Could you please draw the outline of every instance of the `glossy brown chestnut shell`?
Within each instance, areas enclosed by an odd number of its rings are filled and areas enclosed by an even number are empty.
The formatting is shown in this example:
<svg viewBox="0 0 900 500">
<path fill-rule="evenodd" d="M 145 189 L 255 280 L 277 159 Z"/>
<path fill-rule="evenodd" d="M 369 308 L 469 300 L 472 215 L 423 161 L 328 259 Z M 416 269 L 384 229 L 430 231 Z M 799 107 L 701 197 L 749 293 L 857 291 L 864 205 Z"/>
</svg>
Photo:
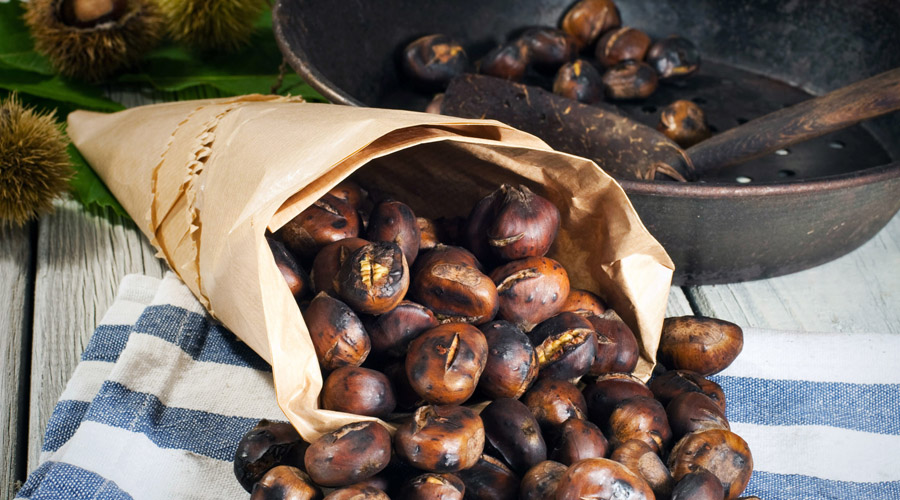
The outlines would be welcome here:
<svg viewBox="0 0 900 500">
<path fill-rule="evenodd" d="M 636 337 L 628 326 L 620 318 L 589 316 L 587 319 L 596 332 L 598 339 L 598 347 L 595 359 L 590 369 L 590 375 L 596 375 L 611 373 L 631 373 L 635 368 L 639 358 L 639 347 Z"/>
<path fill-rule="evenodd" d="M 636 396 L 620 402 L 616 405 L 610 415 L 606 430 L 606 434 L 611 444 L 614 448 L 628 440 L 635 439 L 643 441 L 660 454 L 667 450 L 672 438 L 672 432 L 663 405 L 651 397 Z"/>
<path fill-rule="evenodd" d="M 670 401 L 683 392 L 699 392 L 704 394 L 714 401 L 724 414 L 726 410 L 726 401 L 724 392 L 718 384 L 705 378 L 698 373 L 688 370 L 671 370 L 653 377 L 648 384 L 655 398 L 666 406 Z"/>
<path fill-rule="evenodd" d="M 370 340 L 360 319 L 347 304 L 322 292 L 317 295 L 303 314 L 303 318 L 307 325 L 321 368 L 327 372 L 343 366 L 351 365 L 358 366 L 365 360 L 369 353 L 371 348 Z"/>
<path fill-rule="evenodd" d="M 569 292 L 570 285 L 568 276 L 561 263 L 546 257 L 530 257 L 511 262 L 495 269 L 490 276 L 496 285 L 499 299 L 498 318 L 512 322 L 527 332 L 537 324 L 557 314 Z"/>
<path fill-rule="evenodd" d="M 520 500 L 542 500 L 555 498 L 556 490 L 560 480 L 567 469 L 566 465 L 551 460 L 547 460 L 536 465 L 527 471 L 523 476 L 520 485 L 520 492 L 519 496 Z"/>
<path fill-rule="evenodd" d="M 651 46 L 646 57 L 647 61 L 658 73 L 661 79 L 666 79 L 684 77 L 696 72 L 701 62 L 701 56 L 694 44 L 689 39 L 674 35 L 658 41 Z"/>
<path fill-rule="evenodd" d="M 458 475 L 466 485 L 466 498 L 476 500 L 513 500 L 518 497 L 519 479 L 517 475 L 500 460 L 489 455 L 485 454 L 470 468 L 459 472 Z"/>
<path fill-rule="evenodd" d="M 472 409 L 455 405 L 430 405 L 420 407 L 411 418 L 398 426 L 394 438 L 394 448 L 398 456 L 417 468 L 432 472 L 456 472 L 473 466 L 480 458 L 484 448 L 485 434 L 481 418 Z"/>
<path fill-rule="evenodd" d="M 606 426 L 610 415 L 617 404 L 622 401 L 637 396 L 643 396 L 652 398 L 653 394 L 648 387 L 635 377 L 625 374 L 608 374 L 600 377 L 586 386 L 583 391 L 587 406 L 590 420 L 602 429 Z"/>
<path fill-rule="evenodd" d="M 359 217 L 355 209 L 348 203 L 330 194 L 325 195 L 295 217 L 276 232 L 276 237 L 282 241 L 294 255 L 302 259 L 310 259 L 324 246 L 335 241 L 358 236 L 361 225 Z"/>
<path fill-rule="evenodd" d="M 470 214 L 466 233 L 467 245 L 479 259 L 488 258 L 487 253 L 502 261 L 510 261 L 532 257 L 541 257 L 547 253 L 555 240 L 559 228 L 560 216 L 558 208 L 551 202 L 545 198 L 536 194 L 524 185 L 516 186 L 505 184 L 479 202 Z"/>
<path fill-rule="evenodd" d="M 342 264 L 336 279 L 336 289 L 342 299 L 356 311 L 371 314 L 383 314 L 397 306 L 403 299 L 409 287 L 410 277 L 406 260 L 399 246 L 392 242 L 374 242 L 359 248 L 349 255 Z"/>
<path fill-rule="evenodd" d="M 620 100 L 645 99 L 654 93 L 658 86 L 658 77 L 655 71 L 645 63 L 631 60 L 627 60 L 610 67 L 602 76 L 606 96 L 611 99 Z"/>
<path fill-rule="evenodd" d="M 730 365 L 742 350 L 743 344 L 743 332 L 739 326 L 730 322 L 713 318 L 696 316 L 665 318 L 658 353 L 658 360 L 669 368 L 690 370 L 705 376 L 720 372 Z"/>
<path fill-rule="evenodd" d="M 725 494 L 722 484 L 715 475 L 704 469 L 698 469 L 697 471 L 687 474 L 680 479 L 673 489 L 671 499 L 674 500 L 719 500 L 723 499 Z"/>
<path fill-rule="evenodd" d="M 313 262 L 310 275 L 316 293 L 325 292 L 334 297 L 338 296 L 335 286 L 335 281 L 342 264 L 353 251 L 371 242 L 360 238 L 348 238 L 326 245 L 316 255 Z"/>
<path fill-rule="evenodd" d="M 266 240 L 272 252 L 275 263 L 285 280 L 291 293 L 295 299 L 299 301 L 308 295 L 312 289 L 312 283 L 310 277 L 306 272 L 299 264 L 283 243 L 267 236 Z"/>
<path fill-rule="evenodd" d="M 536 325 L 529 335 L 534 345 L 540 368 L 539 378 L 551 378 L 575 381 L 586 374 L 595 361 L 598 345 L 597 336 L 588 320 L 574 313 L 563 312 Z"/>
<path fill-rule="evenodd" d="M 465 486 L 462 480 L 458 476 L 448 473 L 441 474 L 427 473 L 414 478 L 405 485 L 401 491 L 398 500 L 463 500 L 465 492 Z"/>
<path fill-rule="evenodd" d="M 674 485 L 674 481 L 668 469 L 657 453 L 647 444 L 641 440 L 631 439 L 619 445 L 612 453 L 609 458 L 624 465 L 644 479 L 650 486 L 657 498 L 668 498 Z"/>
<path fill-rule="evenodd" d="M 676 482 L 689 473 L 703 468 L 713 473 L 720 481 L 725 492 L 725 500 L 732 500 L 738 497 L 748 484 L 753 468 L 752 455 L 746 442 L 739 436 L 731 431 L 720 429 L 710 429 L 689 434 L 676 443 L 669 455 L 668 462 L 669 468 Z"/>
<path fill-rule="evenodd" d="M 464 73 L 469 65 L 468 58 L 464 49 L 459 42 L 448 36 L 441 34 L 435 34 L 422 37 L 410 43 L 404 48 L 401 58 L 401 66 L 405 74 L 421 87 L 432 90 L 443 89 L 451 79 Z"/>
<path fill-rule="evenodd" d="M 422 397 L 418 395 L 410 383 L 406 372 L 404 359 L 394 363 L 389 364 L 382 370 L 391 382 L 397 403 L 397 408 L 404 411 L 412 411 L 419 407 L 427 403 Z"/>
<path fill-rule="evenodd" d="M 492 280 L 481 272 L 478 260 L 468 251 L 460 247 L 439 245 L 418 258 L 414 271 L 414 275 L 410 289 L 410 295 L 412 299 L 430 309 L 440 321 L 452 321 L 482 324 L 494 318 L 499 308 L 499 300 L 496 286 Z"/>
<path fill-rule="evenodd" d="M 543 71 L 554 71 L 562 65 L 572 60 L 577 54 L 579 45 L 576 39 L 571 35 L 562 30 L 548 27 L 528 28 L 520 37 L 529 47 L 531 55 L 531 64 L 537 69 Z"/>
<path fill-rule="evenodd" d="M 572 312 L 587 317 L 592 315 L 599 316 L 603 316 L 607 311 L 606 305 L 597 295 L 586 290 L 578 289 L 571 289 L 560 311 L 561 312 Z"/>
<path fill-rule="evenodd" d="M 460 404 L 465 401 L 473 394 L 487 361 L 487 345 L 484 335 L 474 326 L 464 323 L 445 323 L 423 333 L 411 342 L 405 363 L 407 377 L 414 390 L 425 400 L 437 404 Z"/>
<path fill-rule="evenodd" d="M 286 465 L 280 465 L 270 470 L 257 482 L 252 486 L 251 500 L 319 500 L 323 498 L 321 489 L 313 483 L 309 476 L 298 468 Z"/>
<path fill-rule="evenodd" d="M 495 400 L 482 410 L 480 415 L 485 428 L 486 444 L 493 455 L 496 452 L 515 472 L 522 473 L 538 463 L 547 459 L 547 448 L 537 422 L 527 406 L 518 400 L 510 398 L 501 398 Z"/>
<path fill-rule="evenodd" d="M 480 329 L 484 335 L 488 346 L 488 355 L 485 368 L 480 378 L 478 387 L 480 391 L 490 398 L 518 398 L 527 390 L 534 380 L 538 373 L 538 360 L 534 349 L 529 338 L 515 325 L 507 321 L 497 320 L 481 325 Z"/>
<path fill-rule="evenodd" d="M 582 47 L 591 46 L 604 32 L 620 26 L 621 21 L 618 9 L 612 0 L 580 0 L 567 11 L 561 23 L 562 29 L 575 37 Z"/>
<path fill-rule="evenodd" d="M 391 437 L 387 429 L 375 422 L 360 422 L 349 424 L 329 433 L 323 435 L 308 447 L 305 457 L 306 470 L 315 483 L 324 486 L 336 487 L 350 485 L 375 475 L 386 467 L 391 457 Z"/>
<path fill-rule="evenodd" d="M 646 33 L 632 27 L 621 27 L 609 31 L 600 38 L 597 44 L 595 54 L 598 61 L 605 67 L 610 67 L 627 60 L 642 61 L 647 53 L 652 41 Z"/>
<path fill-rule="evenodd" d="M 366 485 L 352 485 L 347 487 L 335 490 L 326 496 L 323 500 L 390 500 L 390 498 L 385 492 L 378 488 Z"/>
<path fill-rule="evenodd" d="M 591 63 L 583 59 L 578 59 L 572 62 L 564 64 L 558 71 L 554 80 L 552 89 L 555 94 L 587 104 L 591 104 L 603 100 L 604 92 L 601 75 Z"/>
<path fill-rule="evenodd" d="M 655 497 L 649 485 L 640 477 L 621 464 L 604 458 L 590 458 L 572 464 L 560 480 L 556 495 L 557 500 L 605 499 L 628 500 L 651 500 Z"/>
<path fill-rule="evenodd" d="M 481 59 L 478 63 L 478 69 L 480 73 L 487 75 L 512 81 L 521 81 L 525 75 L 531 60 L 530 50 L 528 44 L 521 40 L 514 40 L 500 45 L 492 50 Z"/>
<path fill-rule="evenodd" d="M 396 308 L 376 317 L 363 318 L 371 340 L 373 354 L 382 354 L 393 357 L 401 357 L 405 355 L 412 340 L 425 331 L 439 325 L 438 321 L 429 309 L 419 304 L 409 301 L 402 301 Z"/>
<path fill-rule="evenodd" d="M 703 110 L 694 102 L 686 100 L 676 100 L 661 110 L 660 120 L 656 128 L 685 149 L 710 137 L 711 133 Z"/>
<path fill-rule="evenodd" d="M 538 381 L 525 393 L 522 400 L 529 408 L 541 427 L 547 430 L 555 428 L 572 418 L 587 419 L 587 405 L 584 397 L 576 385 L 565 380 L 543 379 Z"/>
<path fill-rule="evenodd" d="M 367 238 L 372 242 L 381 241 L 388 241 L 398 244 L 409 266 L 412 266 L 418 254 L 420 239 L 420 232 L 415 215 L 410 207 L 404 203 L 389 199 L 385 199 L 376 204 L 369 217 L 369 221 L 366 231 Z"/>
<path fill-rule="evenodd" d="M 249 493 L 252 489 L 253 484 L 260 480 L 267 471 L 279 465 L 288 465 L 298 467 L 303 467 L 303 458 L 308 445 L 300 436 L 291 424 L 286 422 L 274 422 L 263 419 L 245 434 L 238 443 L 233 461 L 234 472 L 239 482 Z"/>
<path fill-rule="evenodd" d="M 667 416 L 674 436 L 676 440 L 687 434 L 697 431 L 709 429 L 731 429 L 725 415 L 714 401 L 702 393 L 696 392 L 685 392 L 674 398 L 666 407 Z"/>
<path fill-rule="evenodd" d="M 570 465 L 585 458 L 603 458 L 607 456 L 609 449 L 608 441 L 599 428 L 587 420 L 574 418 L 565 421 L 559 429 L 556 444 L 550 454 L 550 459 L 566 465 Z"/>
<path fill-rule="evenodd" d="M 322 405 L 324 409 L 380 418 L 386 417 L 395 409 L 396 401 L 391 383 L 383 373 L 373 370 L 356 366 L 344 366 L 333 371 L 325 380 L 321 395 Z"/>
</svg>

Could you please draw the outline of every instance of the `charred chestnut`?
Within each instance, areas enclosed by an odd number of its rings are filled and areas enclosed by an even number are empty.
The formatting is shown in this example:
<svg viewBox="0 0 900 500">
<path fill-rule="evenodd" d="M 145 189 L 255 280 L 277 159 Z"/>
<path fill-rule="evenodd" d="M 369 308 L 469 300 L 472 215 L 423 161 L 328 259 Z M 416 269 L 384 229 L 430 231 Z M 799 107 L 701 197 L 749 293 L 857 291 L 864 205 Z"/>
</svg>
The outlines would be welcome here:
<svg viewBox="0 0 900 500">
<path fill-rule="evenodd" d="M 342 264 L 350 254 L 359 248 L 370 243 L 362 238 L 347 238 L 324 246 L 317 254 L 313 262 L 310 276 L 316 293 L 324 292 L 332 296 L 338 296 L 335 286 L 335 281 Z"/>
<path fill-rule="evenodd" d="M 701 468 L 711 471 L 720 481 L 725 492 L 725 500 L 732 500 L 738 497 L 748 484 L 753 468 L 753 460 L 747 443 L 739 436 L 728 430 L 718 429 L 712 429 L 689 434 L 680 440 L 673 448 L 669 456 L 668 465 L 675 481 L 680 481 L 684 476 Z"/>
<path fill-rule="evenodd" d="M 543 500 L 555 497 L 556 490 L 560 480 L 567 469 L 567 466 L 551 460 L 547 460 L 536 465 L 527 471 L 523 476 L 520 486 L 520 500 Z"/>
<path fill-rule="evenodd" d="M 311 302 L 303 316 L 308 328 L 321 368 L 326 372 L 340 367 L 349 365 L 358 366 L 365 360 L 371 349 L 370 341 L 361 321 L 349 306 L 341 301 L 329 296 L 323 292 L 318 294 Z"/>
<path fill-rule="evenodd" d="M 550 455 L 551 459 L 566 465 L 570 465 L 585 458 L 606 458 L 609 448 L 608 441 L 599 428 L 590 421 L 574 418 L 568 420 L 560 427 L 556 444 Z"/>
<path fill-rule="evenodd" d="M 687 370 L 672 370 L 656 376 L 650 381 L 649 386 L 655 398 L 665 405 L 683 392 L 698 392 L 704 394 L 714 401 L 724 415 L 726 408 L 726 400 L 722 388 L 716 383 L 706 379 L 698 373 Z"/>
<path fill-rule="evenodd" d="M 465 491 L 465 486 L 462 480 L 454 474 L 445 473 L 441 474 L 427 473 L 414 478 L 404 486 L 398 500 L 463 500 Z"/>
<path fill-rule="evenodd" d="M 623 442 L 612 452 L 610 459 L 623 464 L 636 474 L 642 477 L 650 486 L 657 498 L 668 498 L 672 490 L 674 482 L 667 467 L 653 449 L 643 441 L 634 439 Z"/>
<path fill-rule="evenodd" d="M 323 500 L 390 500 L 390 497 L 381 489 L 366 485 L 352 485 L 347 487 L 335 490 L 326 496 Z"/>
<path fill-rule="evenodd" d="M 325 380 L 321 395 L 323 408 L 331 410 L 381 418 L 388 416 L 395 409 L 396 401 L 391 384 L 385 375 L 375 370 L 354 366 L 346 366 L 334 370 Z"/>
<path fill-rule="evenodd" d="M 469 65 L 468 57 L 461 44 L 452 38 L 442 34 L 434 34 L 417 39 L 405 47 L 401 59 L 401 65 L 405 73 L 419 85 L 428 89 L 443 89 L 451 79 L 464 73 Z"/>
<path fill-rule="evenodd" d="M 470 252 L 460 247 L 439 245 L 419 258 L 415 269 L 410 291 L 412 299 L 431 309 L 440 321 L 454 321 L 481 324 L 491 320 L 496 315 L 499 305 L 497 289 L 493 281 L 480 271 L 480 264 Z"/>
<path fill-rule="evenodd" d="M 276 265 L 284 278 L 292 294 L 298 301 L 308 295 L 312 288 L 312 284 L 309 276 L 297 262 L 283 243 L 267 236 L 266 239 L 273 254 Z"/>
<path fill-rule="evenodd" d="M 597 316 L 601 316 L 605 314 L 607 310 L 605 305 L 598 296 L 588 291 L 579 289 L 571 289 L 560 311 L 561 312 L 573 312 L 582 316 L 588 317 L 592 315 Z"/>
<path fill-rule="evenodd" d="M 295 217 L 276 232 L 276 237 L 282 241 L 293 254 L 303 259 L 310 259 L 324 246 L 335 241 L 358 236 L 361 227 L 360 220 L 356 211 L 350 204 L 330 194 L 325 195 Z"/>
<path fill-rule="evenodd" d="M 420 232 L 416 218 L 411 208 L 402 202 L 387 199 L 376 204 L 370 215 L 366 234 L 368 239 L 373 242 L 380 241 L 388 241 L 398 244 L 409 266 L 412 266 L 418 253 L 420 238 Z"/>
<path fill-rule="evenodd" d="M 620 27 L 604 34 L 597 43 L 595 54 L 598 61 L 607 68 L 628 60 L 639 61 L 643 60 L 651 44 L 650 37 L 643 32 L 631 27 Z"/>
<path fill-rule="evenodd" d="M 305 456 L 306 470 L 316 484 L 333 487 L 350 485 L 375 475 L 386 467 L 391 457 L 391 435 L 385 428 L 376 422 L 359 422 L 346 425 L 332 432 L 323 435 L 309 446 Z"/>
<path fill-rule="evenodd" d="M 610 318 L 594 316 L 589 316 L 587 319 L 598 335 L 598 347 L 596 356 L 590 370 L 590 375 L 598 375 L 610 373 L 631 373 L 635 368 L 639 358 L 639 347 L 635 336 L 629 327 L 620 318 Z"/>
<path fill-rule="evenodd" d="M 494 399 L 480 414 L 485 429 L 486 445 L 495 452 L 515 471 L 521 473 L 540 462 L 547 459 L 547 448 L 537 422 L 526 405 L 515 399 L 509 398 Z"/>
<path fill-rule="evenodd" d="M 480 329 L 484 335 L 488 346 L 488 355 L 485 368 L 480 378 L 478 387 L 488 398 L 518 398 L 526 391 L 538 374 L 538 363 L 535 351 L 528 336 L 513 324 L 506 321 L 498 320 L 482 325 Z"/>
<path fill-rule="evenodd" d="M 656 498 L 649 485 L 640 477 L 621 464 L 604 458 L 590 458 L 577 462 L 569 467 L 561 479 L 557 489 L 556 499 L 561 500 L 600 499 L 633 500 L 648 500 Z"/>
<path fill-rule="evenodd" d="M 578 59 L 560 67 L 555 78 L 552 89 L 555 94 L 587 104 L 592 104 L 603 99 L 604 92 L 601 75 L 589 62 L 583 59 Z"/>
<path fill-rule="evenodd" d="M 309 476 L 298 468 L 286 465 L 281 465 L 269 470 L 252 488 L 251 500 L 322 500 L 322 492 L 311 480 Z"/>
<path fill-rule="evenodd" d="M 253 484 L 260 480 L 267 471 L 279 465 L 303 466 L 303 458 L 308 445 L 300 436 L 290 423 L 283 422 L 273 422 L 263 419 L 243 436 L 238 444 L 233 461 L 234 472 L 239 482 L 249 493 L 252 489 Z"/>
<path fill-rule="evenodd" d="M 503 44 L 492 50 L 481 59 L 478 64 L 479 73 L 512 81 L 521 81 L 525 75 L 531 60 L 529 45 L 522 40 L 515 40 Z"/>
<path fill-rule="evenodd" d="M 415 391 L 428 402 L 439 404 L 459 404 L 465 401 L 473 394 L 487 361 L 487 345 L 484 335 L 474 326 L 464 323 L 447 323 L 436 327 L 423 333 L 411 342 L 405 363 L 408 380 Z"/>
<path fill-rule="evenodd" d="M 642 99 L 646 98 L 653 94 L 658 86 L 658 77 L 655 71 L 645 63 L 629 60 L 617 64 L 609 68 L 602 76 L 606 96 L 612 99 L 619 100 Z"/>
<path fill-rule="evenodd" d="M 686 474 L 677 484 L 672 492 L 672 500 L 719 500 L 723 499 L 725 495 L 723 487 L 721 483 L 715 475 L 704 469 L 700 469 L 696 471 Z"/>
<path fill-rule="evenodd" d="M 544 257 L 530 257 L 512 262 L 495 269 L 490 276 L 496 285 L 499 299 L 498 318 L 512 322 L 527 332 L 537 324 L 555 315 L 562 306 L 570 288 L 568 275 L 560 263 L 552 259 Z"/>
<path fill-rule="evenodd" d="M 466 498 L 476 500 L 515 500 L 518 496 L 519 479 L 514 472 L 501 461 L 489 455 L 485 454 L 470 468 L 461 471 L 457 474 L 463 481 L 466 487 Z"/>
<path fill-rule="evenodd" d="M 394 448 L 398 455 L 412 465 L 420 469 L 433 472 L 456 472 L 473 466 L 479 459 L 483 451 L 485 439 L 484 427 L 480 418 L 472 409 L 454 405 L 439 406 L 431 405 L 418 408 L 410 420 L 399 425 L 394 437 Z"/>
<path fill-rule="evenodd" d="M 705 376 L 720 372 L 730 365 L 742 350 L 743 344 L 743 330 L 736 324 L 719 319 L 696 316 L 665 318 L 658 353 L 659 361 L 670 368 L 690 370 Z"/>
<path fill-rule="evenodd" d="M 697 431 L 709 429 L 723 429 L 730 430 L 730 426 L 724 414 L 714 401 L 702 393 L 696 392 L 685 392 L 674 398 L 666 407 L 667 416 L 675 439 L 679 439 L 685 435 Z"/>
<path fill-rule="evenodd" d="M 533 387 L 526 392 L 522 400 L 530 410 L 542 428 L 549 430 L 559 426 L 570 419 L 587 419 L 587 407 L 584 396 L 574 384 L 565 380 L 543 379 L 535 383 Z"/>
<path fill-rule="evenodd" d="M 616 405 L 610 415 L 607 427 L 607 435 L 611 444 L 614 448 L 631 439 L 637 439 L 646 443 L 658 453 L 665 452 L 672 438 L 672 433 L 664 407 L 652 397 L 636 396 L 620 402 Z"/>
<path fill-rule="evenodd" d="M 700 53 L 691 41 L 682 37 L 674 35 L 658 41 L 651 46 L 646 56 L 647 62 L 658 72 L 660 79 L 666 79 L 686 76 L 695 72 L 699 67 L 701 60 Z"/>
<path fill-rule="evenodd" d="M 562 65 L 570 61 L 578 54 L 578 42 L 573 36 L 560 29 L 545 27 L 527 29 L 520 37 L 528 46 L 530 50 L 532 65 L 537 69 L 543 71 L 554 71 Z"/>
<path fill-rule="evenodd" d="M 711 133 L 708 126 L 704 112 L 698 105 L 691 101 L 685 100 L 678 100 L 668 105 L 662 110 L 657 129 L 674 141 L 683 148 L 687 148 L 710 137 Z"/>
<path fill-rule="evenodd" d="M 638 378 L 625 374 L 608 374 L 600 377 L 592 383 L 586 386 L 583 392 L 587 406 L 590 420 L 601 428 L 605 427 L 614 408 L 621 401 L 637 396 L 653 397 L 653 393 Z"/>
<path fill-rule="evenodd" d="M 621 21 L 618 9 L 612 0 L 580 0 L 569 9 L 562 20 L 561 26 L 563 30 L 575 37 L 582 48 L 592 45 L 604 32 L 620 26 Z"/>
<path fill-rule="evenodd" d="M 392 242 L 374 242 L 359 248 L 349 255 L 342 265 L 336 279 L 336 288 L 341 297 L 356 311 L 372 314 L 380 314 L 390 311 L 402 301 L 408 289 L 410 280 L 408 265 L 399 246 Z"/>
<path fill-rule="evenodd" d="M 419 304 L 409 301 L 402 301 L 397 307 L 377 317 L 367 317 L 366 328 L 371 340 L 373 353 L 384 354 L 394 357 L 401 357 L 406 354 L 410 342 L 423 332 L 434 327 L 439 324 L 431 310 Z"/>
<path fill-rule="evenodd" d="M 598 342 L 596 334 L 588 320 L 574 313 L 563 312 L 540 323 L 530 332 L 530 337 L 534 345 L 539 365 L 539 377 L 569 380 L 576 380 L 586 374 L 593 364 L 596 357 Z"/>
<path fill-rule="evenodd" d="M 344 180 L 331 189 L 328 193 L 346 202 L 355 209 L 359 209 L 361 206 L 365 196 L 361 187 L 356 183 L 349 180 Z"/>
</svg>

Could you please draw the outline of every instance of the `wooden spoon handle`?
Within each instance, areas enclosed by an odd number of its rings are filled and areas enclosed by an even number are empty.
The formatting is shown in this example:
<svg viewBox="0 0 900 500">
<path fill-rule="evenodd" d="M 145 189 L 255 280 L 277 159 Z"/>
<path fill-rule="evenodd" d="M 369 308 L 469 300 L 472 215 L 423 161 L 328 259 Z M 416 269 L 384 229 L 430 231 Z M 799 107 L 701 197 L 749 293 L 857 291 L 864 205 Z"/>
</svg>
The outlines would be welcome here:
<svg viewBox="0 0 900 500">
<path fill-rule="evenodd" d="M 693 163 L 695 175 L 752 159 L 785 147 L 844 128 L 865 120 L 900 109 L 900 67 L 823 95 L 766 115 L 712 137 L 688 149 L 687 152 Z"/>
</svg>

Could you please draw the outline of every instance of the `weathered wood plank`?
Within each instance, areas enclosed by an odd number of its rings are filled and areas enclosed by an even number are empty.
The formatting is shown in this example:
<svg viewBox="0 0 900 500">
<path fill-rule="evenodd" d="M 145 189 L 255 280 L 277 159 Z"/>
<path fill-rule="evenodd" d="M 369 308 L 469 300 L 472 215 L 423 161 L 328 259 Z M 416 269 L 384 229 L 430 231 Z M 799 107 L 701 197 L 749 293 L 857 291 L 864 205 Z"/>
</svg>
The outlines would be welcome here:
<svg viewBox="0 0 900 500">
<path fill-rule="evenodd" d="M 25 448 L 20 444 L 25 437 L 24 409 L 28 399 L 27 371 L 30 324 L 29 315 L 33 298 L 29 293 L 33 288 L 32 255 L 30 236 L 32 226 L 22 228 L 0 227 L 0 500 L 13 499 L 17 481 L 24 481 Z"/>
<path fill-rule="evenodd" d="M 135 272 L 160 277 L 166 266 L 154 256 L 154 250 L 133 224 L 114 215 L 99 215 L 87 213 L 80 205 L 72 201 L 58 203 L 56 213 L 41 219 L 37 248 L 30 402 L 28 452 L 28 471 L 37 467 L 45 427 L 57 400 L 76 365 L 92 332 L 113 300 L 118 285 L 124 275 Z"/>
<path fill-rule="evenodd" d="M 674 286 L 671 287 L 666 310 L 666 317 L 683 316 L 693 314 L 690 304 L 682 288 Z"/>
<path fill-rule="evenodd" d="M 857 250 L 830 263 L 805 271 L 777 278 L 737 284 L 695 287 L 689 288 L 687 293 L 704 314 L 731 321 L 746 326 L 785 330 L 819 332 L 871 332 L 900 333 L 900 213 L 878 235 Z"/>
</svg>

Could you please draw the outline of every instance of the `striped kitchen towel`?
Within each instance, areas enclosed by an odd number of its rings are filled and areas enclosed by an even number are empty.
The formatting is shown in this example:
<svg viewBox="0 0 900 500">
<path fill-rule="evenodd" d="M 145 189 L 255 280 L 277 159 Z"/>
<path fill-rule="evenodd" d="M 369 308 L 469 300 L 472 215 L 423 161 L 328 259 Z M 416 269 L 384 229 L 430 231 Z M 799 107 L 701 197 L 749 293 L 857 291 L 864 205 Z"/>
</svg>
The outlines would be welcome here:
<svg viewBox="0 0 900 500">
<path fill-rule="evenodd" d="M 24 499 L 246 499 L 250 497 L 235 480 L 230 462 L 240 437 L 261 418 L 285 420 L 276 404 L 269 367 L 229 332 L 209 319 L 185 286 L 170 274 L 162 280 L 132 275 L 123 280 L 116 301 L 95 332 L 47 427 L 40 467 L 33 471 L 18 495 Z M 895 361 L 900 348 L 900 335 L 793 333 L 745 329 L 745 350 L 730 368 L 713 378 L 724 387 L 732 429 L 746 439 L 754 456 L 755 470 L 745 495 L 756 495 L 765 500 L 874 499 L 900 499 L 900 365 Z"/>
</svg>

